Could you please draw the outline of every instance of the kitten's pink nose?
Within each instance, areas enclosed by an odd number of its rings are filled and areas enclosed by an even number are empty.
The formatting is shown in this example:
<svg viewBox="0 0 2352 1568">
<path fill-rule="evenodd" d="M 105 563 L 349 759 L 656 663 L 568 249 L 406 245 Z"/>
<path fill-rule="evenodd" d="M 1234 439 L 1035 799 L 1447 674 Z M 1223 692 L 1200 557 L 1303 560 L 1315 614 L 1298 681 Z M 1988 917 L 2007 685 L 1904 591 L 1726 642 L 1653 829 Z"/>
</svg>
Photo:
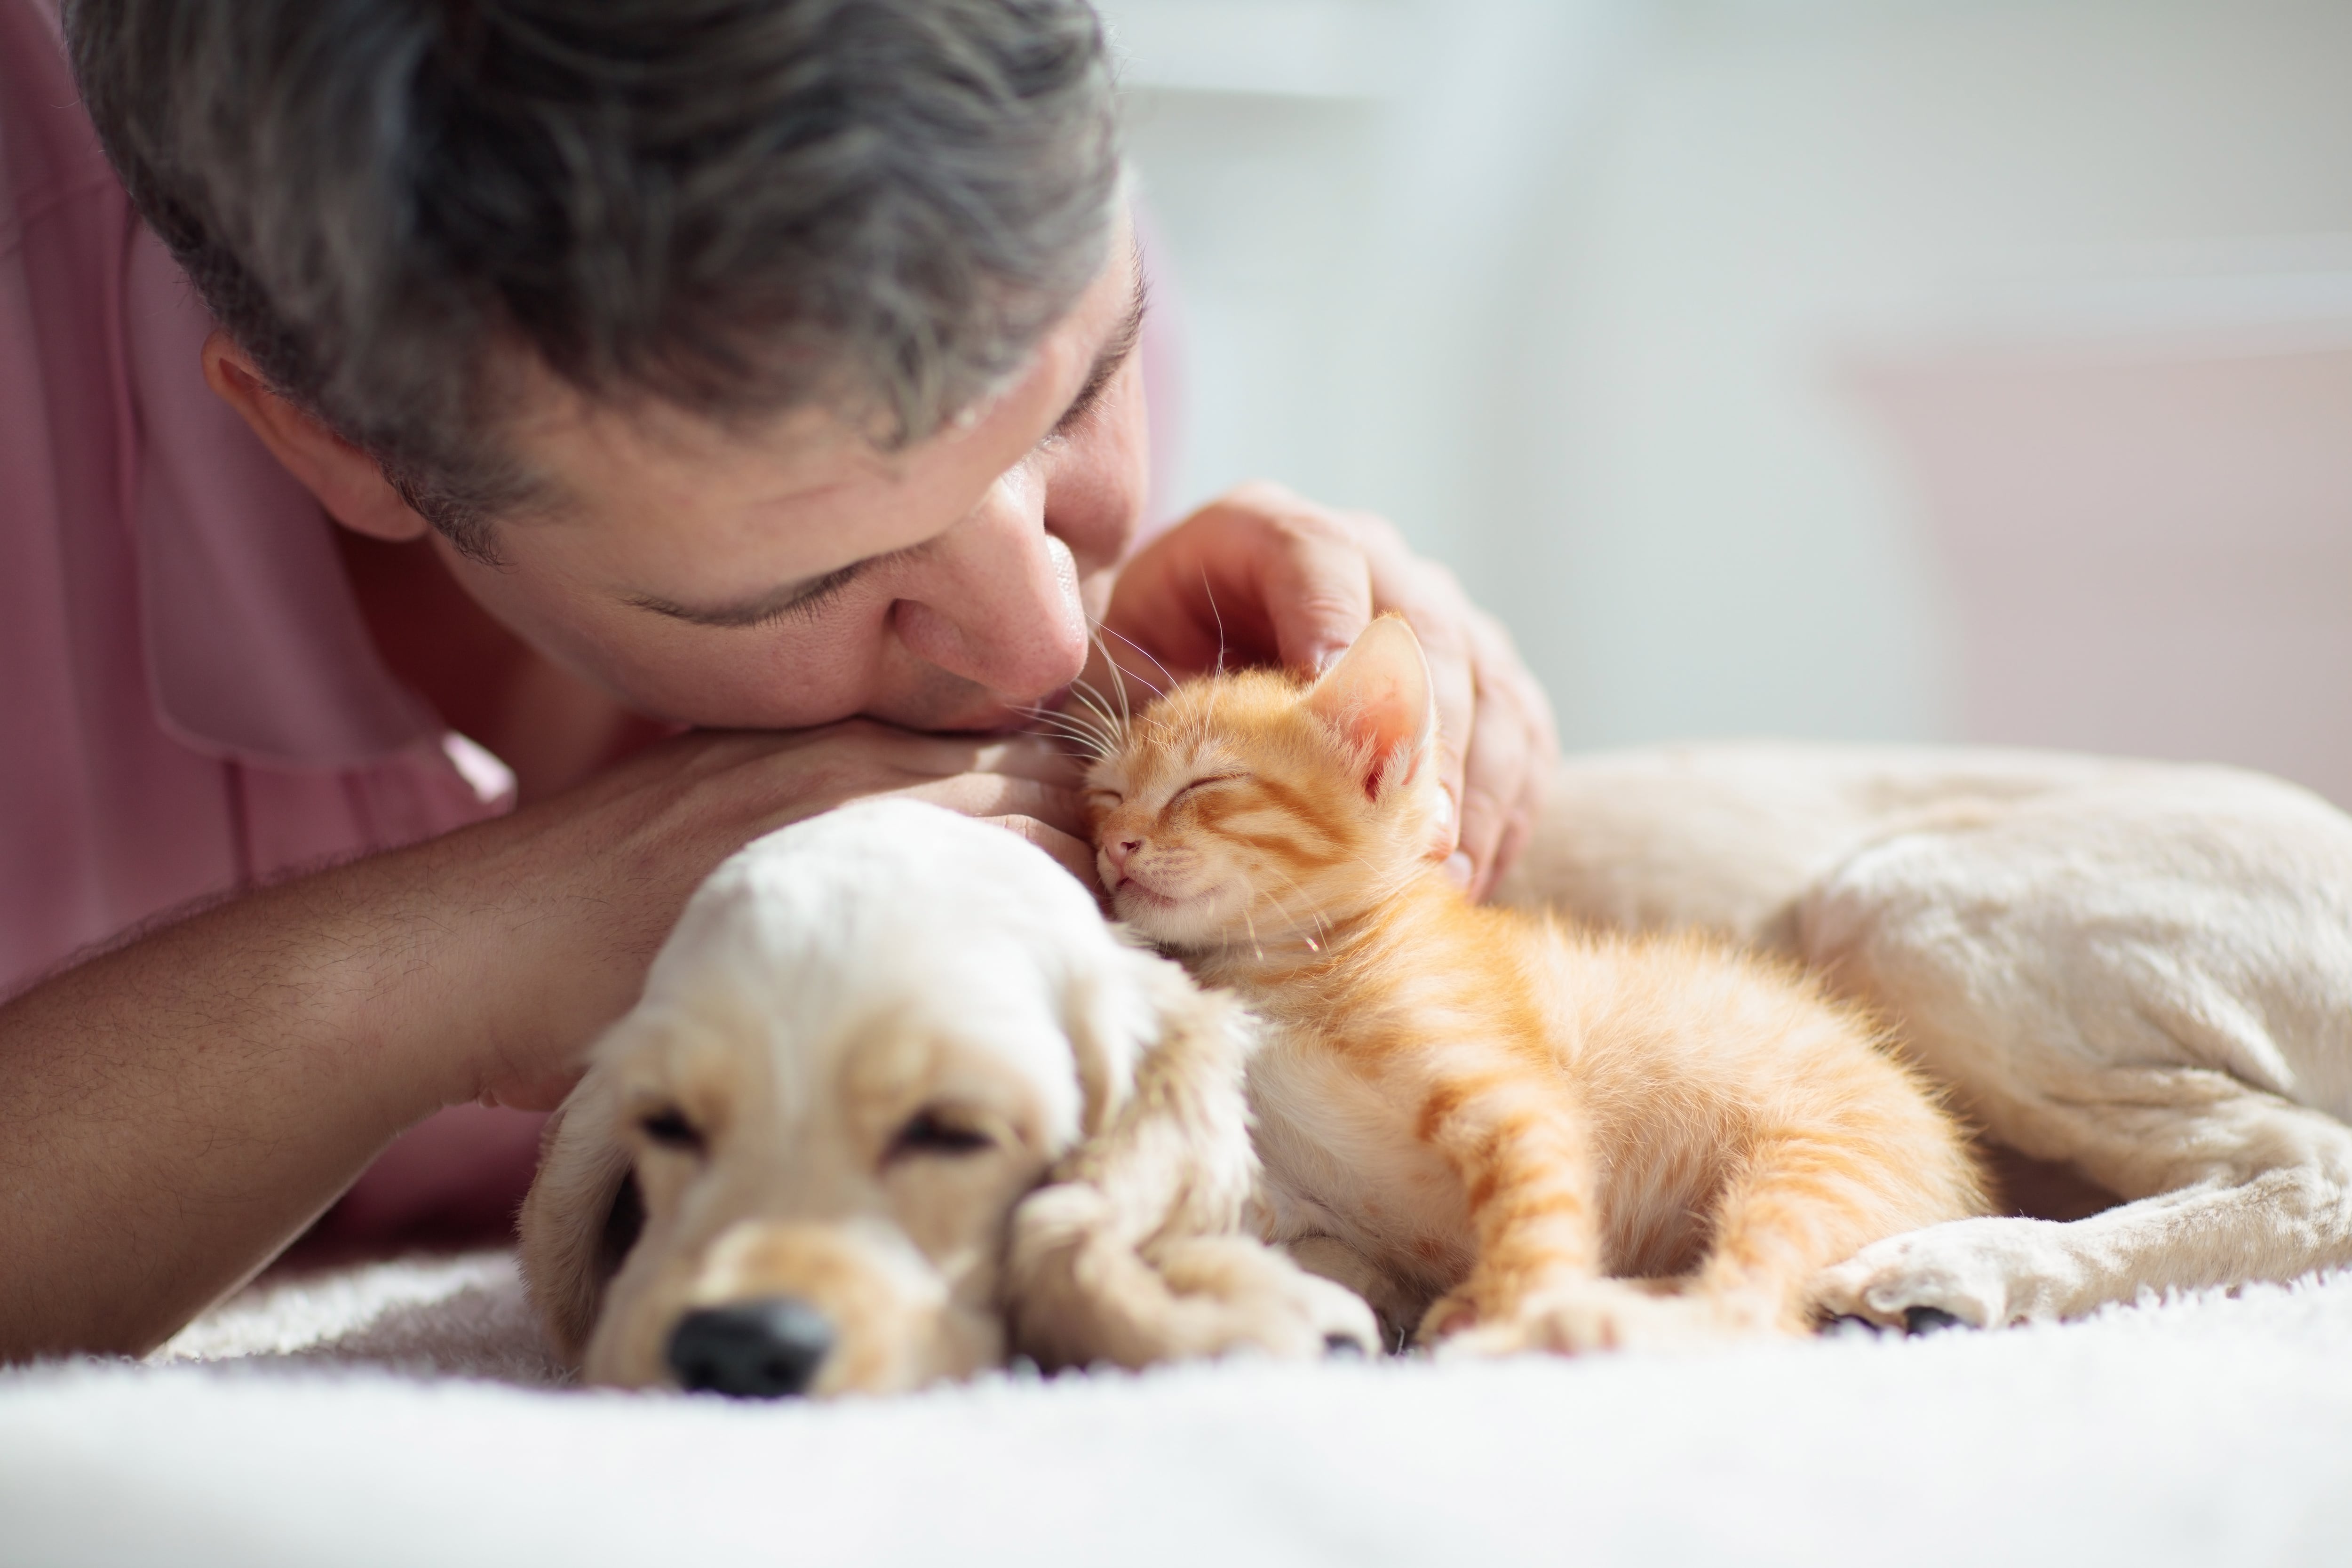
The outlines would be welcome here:
<svg viewBox="0 0 2352 1568">
<path fill-rule="evenodd" d="M 1106 847 L 1105 853 L 1115 871 L 1123 871 L 1127 861 L 1141 846 L 1143 840 L 1113 838 Z"/>
</svg>

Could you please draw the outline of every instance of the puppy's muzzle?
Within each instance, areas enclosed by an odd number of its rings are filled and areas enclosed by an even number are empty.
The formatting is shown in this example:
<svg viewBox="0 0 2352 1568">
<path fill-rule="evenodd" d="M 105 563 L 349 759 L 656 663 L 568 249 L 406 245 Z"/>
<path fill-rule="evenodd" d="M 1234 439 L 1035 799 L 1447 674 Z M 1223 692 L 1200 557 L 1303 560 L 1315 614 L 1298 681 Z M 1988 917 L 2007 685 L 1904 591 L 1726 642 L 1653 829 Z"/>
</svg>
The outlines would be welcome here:
<svg viewBox="0 0 2352 1568">
<path fill-rule="evenodd" d="M 734 1397 L 771 1399 L 804 1394 L 833 1350 L 836 1336 L 829 1319 L 806 1302 L 791 1297 L 772 1297 L 693 1310 L 682 1317 L 667 1342 L 666 1355 L 672 1373 L 684 1390 L 716 1392 Z"/>
</svg>

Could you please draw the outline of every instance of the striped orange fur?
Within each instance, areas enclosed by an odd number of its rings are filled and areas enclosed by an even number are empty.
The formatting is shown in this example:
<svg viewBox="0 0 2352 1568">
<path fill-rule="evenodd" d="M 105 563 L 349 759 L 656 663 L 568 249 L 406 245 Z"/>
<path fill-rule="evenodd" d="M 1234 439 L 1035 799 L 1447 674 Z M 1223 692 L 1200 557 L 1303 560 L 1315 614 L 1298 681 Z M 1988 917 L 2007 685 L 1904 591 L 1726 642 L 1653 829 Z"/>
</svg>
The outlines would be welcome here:
<svg viewBox="0 0 2352 1568">
<path fill-rule="evenodd" d="M 1089 773 L 1087 803 L 1100 870 L 1119 916 L 1214 984 L 1234 988 L 1277 1027 L 1250 1069 L 1258 1142 L 1273 1190 L 1267 1230 L 1311 1267 L 1360 1290 L 1396 1330 L 1468 1350 L 1586 1350 L 1808 1329 L 1818 1271 L 1892 1234 L 1984 1212 L 1982 1183 L 1965 1136 L 1873 1021 L 1804 976 L 1696 935 L 1632 938 L 1572 929 L 1549 918 L 1472 905 L 1435 864 L 1444 802 L 1430 763 L 1436 740 L 1426 666 L 1406 624 L 1387 617 L 1314 683 L 1255 670 L 1179 685 L 1139 713 Z"/>
</svg>

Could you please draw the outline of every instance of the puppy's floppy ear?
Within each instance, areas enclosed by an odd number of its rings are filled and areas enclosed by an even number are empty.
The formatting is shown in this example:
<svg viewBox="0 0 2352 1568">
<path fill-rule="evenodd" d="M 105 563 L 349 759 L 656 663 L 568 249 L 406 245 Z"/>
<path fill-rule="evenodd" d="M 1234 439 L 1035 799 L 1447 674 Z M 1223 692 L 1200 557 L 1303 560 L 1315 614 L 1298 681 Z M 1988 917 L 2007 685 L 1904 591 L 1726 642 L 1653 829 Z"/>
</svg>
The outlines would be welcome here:
<svg viewBox="0 0 2352 1568">
<path fill-rule="evenodd" d="M 1133 1091 L 1106 1121 L 1088 1152 L 1094 1167 L 1087 1179 L 1101 1186 L 1133 1217 L 1151 1220 L 1139 1238 L 1160 1230 L 1220 1235 L 1238 1227 L 1260 1176 L 1250 1136 L 1244 1079 L 1247 1061 L 1263 1026 L 1230 993 L 1202 988 L 1175 961 L 1140 952 L 1134 991 L 1149 1003 L 1150 1032 L 1133 1068 Z"/>
<path fill-rule="evenodd" d="M 1015 1212 L 1000 1289 L 1015 1343 L 1049 1368 L 1106 1360 L 1135 1368 L 1166 1357 L 1190 1316 L 1152 1262 L 1152 1247 L 1184 1237 L 1236 1234 L 1255 1190 L 1259 1169 L 1250 1142 L 1243 1076 L 1256 1022 L 1226 994 L 1202 990 L 1172 962 L 1129 949 L 1109 973 L 1091 977 L 1071 1016 L 1070 1034 L 1087 1107 L 1083 1140 Z"/>
<path fill-rule="evenodd" d="M 635 1241 L 645 1216 L 627 1148 L 616 1137 L 611 1074 L 593 1069 L 550 1121 L 543 1134 L 541 1166 L 520 1215 L 520 1255 L 529 1294 L 553 1344 L 566 1363 L 577 1365 L 599 1315 L 605 1289 Z"/>
<path fill-rule="evenodd" d="M 1121 930 L 1122 942 L 1112 963 L 1087 968 L 1071 981 L 1066 996 L 1065 1022 L 1082 1097 L 1081 1138 L 1095 1139 L 1120 1121 L 1137 1095 L 1151 1097 L 1150 1115 L 1191 1115 L 1206 1110 L 1205 1101 L 1228 1095 L 1240 1105 L 1242 1067 L 1255 1038 L 1256 1022 L 1226 993 L 1202 990 L 1179 964 L 1150 951 Z"/>
<path fill-rule="evenodd" d="M 1124 948 L 1109 972 L 1089 967 L 1071 978 L 1065 995 L 1064 1025 L 1081 1095 L 1079 1140 L 1097 1137 L 1127 1102 L 1133 1090 L 1136 1067 L 1158 1034 L 1158 1011 L 1151 988 L 1136 983 L 1150 955 Z"/>
</svg>

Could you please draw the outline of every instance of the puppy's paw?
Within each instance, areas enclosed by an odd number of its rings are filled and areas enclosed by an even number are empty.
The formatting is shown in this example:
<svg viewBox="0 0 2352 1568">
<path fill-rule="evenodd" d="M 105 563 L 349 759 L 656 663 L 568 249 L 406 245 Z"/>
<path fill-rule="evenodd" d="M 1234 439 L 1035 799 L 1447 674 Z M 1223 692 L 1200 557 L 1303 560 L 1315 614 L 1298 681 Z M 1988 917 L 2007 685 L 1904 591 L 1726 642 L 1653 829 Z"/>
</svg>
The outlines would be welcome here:
<svg viewBox="0 0 2352 1568">
<path fill-rule="evenodd" d="M 1244 1236 L 1189 1237 L 1163 1244 L 1150 1258 L 1176 1300 L 1171 1347 L 1178 1353 L 1218 1355 L 1253 1350 L 1286 1357 L 1375 1354 L 1381 1343 L 1373 1310 L 1352 1290 L 1303 1268 L 1281 1252 Z"/>
<path fill-rule="evenodd" d="M 1882 1240 L 1818 1277 L 1810 1294 L 1822 1318 L 1852 1317 L 1914 1332 L 1957 1324 L 1983 1329 L 2060 1317 L 2074 1268 L 2063 1248 L 2053 1244 L 2051 1221 L 1992 1217 L 1958 1221 Z"/>
<path fill-rule="evenodd" d="M 1293 1358 L 1378 1350 L 1381 1342 L 1372 1312 L 1351 1290 L 1311 1274 L 1253 1237 L 1231 1234 L 1164 1238 L 1144 1252 L 1133 1246 L 1108 1197 L 1086 1184 L 1065 1184 L 1034 1193 L 1017 1208 L 1001 1289 L 1015 1347 L 1049 1369 L 1106 1362 L 1134 1369 L 1163 1362 L 1254 1351 Z"/>
</svg>

